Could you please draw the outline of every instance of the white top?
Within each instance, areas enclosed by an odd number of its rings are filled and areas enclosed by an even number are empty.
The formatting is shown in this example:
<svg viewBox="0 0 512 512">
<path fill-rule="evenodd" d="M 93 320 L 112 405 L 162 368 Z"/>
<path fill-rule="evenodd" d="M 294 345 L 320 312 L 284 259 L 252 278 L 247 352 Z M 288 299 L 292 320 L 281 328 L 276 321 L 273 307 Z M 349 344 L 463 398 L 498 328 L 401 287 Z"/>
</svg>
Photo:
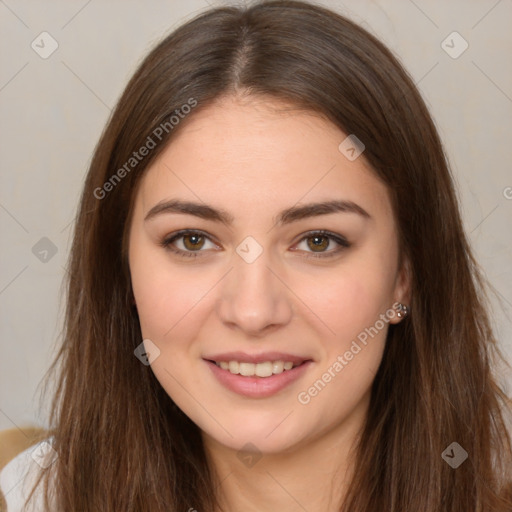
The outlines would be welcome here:
<svg viewBox="0 0 512 512">
<path fill-rule="evenodd" d="M 38 512 L 43 509 L 43 496 L 42 492 L 44 484 L 44 480 L 41 481 L 27 509 L 23 509 L 25 502 L 29 495 L 41 471 L 50 467 L 58 456 L 56 451 L 51 446 L 52 438 L 34 445 L 19 454 L 6 465 L 0 472 L 0 488 L 7 505 L 7 512 Z"/>
</svg>

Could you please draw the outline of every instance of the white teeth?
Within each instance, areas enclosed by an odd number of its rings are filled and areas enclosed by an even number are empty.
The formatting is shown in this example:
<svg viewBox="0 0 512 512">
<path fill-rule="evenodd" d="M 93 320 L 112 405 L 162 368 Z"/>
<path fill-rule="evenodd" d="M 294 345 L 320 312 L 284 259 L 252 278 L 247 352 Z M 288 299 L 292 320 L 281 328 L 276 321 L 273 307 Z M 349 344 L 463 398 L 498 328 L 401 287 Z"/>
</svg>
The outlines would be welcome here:
<svg viewBox="0 0 512 512">
<path fill-rule="evenodd" d="M 230 361 L 228 364 L 228 368 L 231 373 L 235 374 L 239 374 L 239 363 L 236 361 Z"/>
<path fill-rule="evenodd" d="M 255 373 L 255 366 L 257 366 L 253 363 L 240 362 L 242 363 L 239 363 L 239 373 L 244 376 L 253 376 Z"/>
<path fill-rule="evenodd" d="M 259 377 L 268 377 L 272 375 L 273 373 L 273 366 L 272 362 L 263 362 L 265 363 L 260 363 L 256 365 L 255 366 L 255 374 Z"/>
<path fill-rule="evenodd" d="M 284 371 L 291 370 L 294 366 L 294 362 L 287 362 L 280 360 L 276 361 L 269 361 L 258 363 L 252 363 L 233 361 L 225 362 L 227 361 L 216 362 L 215 364 L 221 368 L 228 371 L 233 374 L 239 374 L 243 376 L 249 376 L 268 377 L 274 374 L 279 374 Z"/>
<path fill-rule="evenodd" d="M 278 374 L 283 372 L 284 370 L 284 362 L 282 361 L 274 361 L 273 364 L 272 371 L 274 374 Z"/>
</svg>

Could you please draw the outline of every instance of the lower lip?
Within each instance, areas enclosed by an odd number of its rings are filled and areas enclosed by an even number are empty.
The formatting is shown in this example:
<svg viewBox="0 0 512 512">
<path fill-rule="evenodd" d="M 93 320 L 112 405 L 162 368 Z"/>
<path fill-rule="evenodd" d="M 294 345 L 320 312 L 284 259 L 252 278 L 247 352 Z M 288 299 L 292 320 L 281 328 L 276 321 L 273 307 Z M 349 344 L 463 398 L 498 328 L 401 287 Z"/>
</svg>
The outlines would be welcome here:
<svg viewBox="0 0 512 512">
<path fill-rule="evenodd" d="M 229 371 L 221 368 L 214 363 L 210 361 L 205 360 L 220 383 L 235 393 L 252 398 L 265 398 L 274 395 L 293 382 L 302 376 L 313 361 L 307 361 L 296 367 L 290 370 L 286 370 L 281 373 L 266 377 L 247 377 L 237 374 L 233 374 Z"/>
</svg>

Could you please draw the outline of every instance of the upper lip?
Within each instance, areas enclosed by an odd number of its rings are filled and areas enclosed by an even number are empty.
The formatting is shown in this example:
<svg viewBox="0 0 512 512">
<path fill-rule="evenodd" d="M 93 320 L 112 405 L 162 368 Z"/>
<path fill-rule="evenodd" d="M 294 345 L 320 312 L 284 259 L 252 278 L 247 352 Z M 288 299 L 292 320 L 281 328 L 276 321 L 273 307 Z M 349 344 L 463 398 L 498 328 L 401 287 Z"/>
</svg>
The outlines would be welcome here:
<svg viewBox="0 0 512 512">
<path fill-rule="evenodd" d="M 228 352 L 203 357 L 203 359 L 218 362 L 227 362 L 232 361 L 252 363 L 259 363 L 271 361 L 278 361 L 291 362 L 297 365 L 309 360 L 311 360 L 311 358 L 299 356 L 281 352 L 267 352 L 255 354 L 250 354 L 240 351 Z"/>
</svg>

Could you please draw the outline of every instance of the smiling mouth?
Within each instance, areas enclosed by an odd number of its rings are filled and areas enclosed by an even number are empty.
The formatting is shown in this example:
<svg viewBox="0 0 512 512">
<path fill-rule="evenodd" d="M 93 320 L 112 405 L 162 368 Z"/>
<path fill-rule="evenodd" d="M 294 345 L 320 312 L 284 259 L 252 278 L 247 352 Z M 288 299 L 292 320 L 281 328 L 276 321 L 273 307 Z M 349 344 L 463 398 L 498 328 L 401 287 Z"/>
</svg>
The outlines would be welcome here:
<svg viewBox="0 0 512 512">
<path fill-rule="evenodd" d="M 289 361 L 275 360 L 256 363 L 233 361 L 210 361 L 219 367 L 235 375 L 240 375 L 246 377 L 268 377 L 289 371 L 303 364 L 308 361 L 303 361 L 299 363 L 294 363 Z"/>
</svg>

